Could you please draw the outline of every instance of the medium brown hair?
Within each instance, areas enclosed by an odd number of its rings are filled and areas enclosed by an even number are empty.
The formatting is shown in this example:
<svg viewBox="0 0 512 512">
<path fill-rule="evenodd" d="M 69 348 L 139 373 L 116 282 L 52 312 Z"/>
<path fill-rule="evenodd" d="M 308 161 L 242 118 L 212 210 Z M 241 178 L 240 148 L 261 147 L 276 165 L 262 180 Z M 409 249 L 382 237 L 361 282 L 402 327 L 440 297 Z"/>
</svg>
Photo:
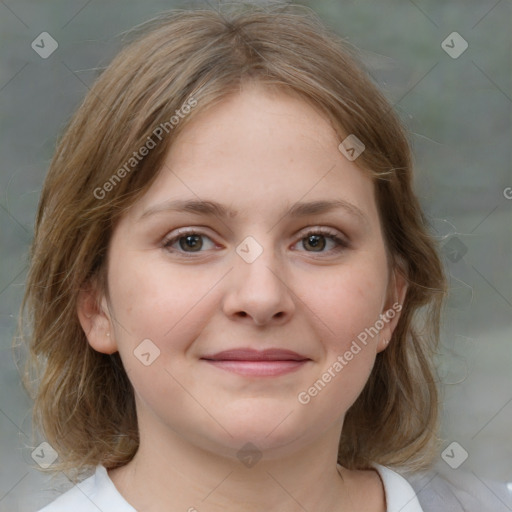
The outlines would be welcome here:
<svg viewBox="0 0 512 512">
<path fill-rule="evenodd" d="M 147 191 L 157 175 L 172 141 L 194 116 L 239 90 L 242 80 L 253 80 L 297 94 L 325 114 L 342 140 L 351 133 L 365 143 L 365 150 L 354 162 L 374 178 L 377 203 L 391 265 L 406 276 L 408 287 L 400 318 L 388 348 L 377 355 L 375 366 L 360 396 L 346 414 L 339 446 L 339 462 L 349 469 L 367 469 L 370 462 L 415 469 L 427 466 L 438 443 L 438 394 L 433 362 L 439 336 L 440 313 L 446 284 L 443 269 L 419 203 L 412 189 L 412 158 L 406 134 L 396 114 L 364 70 L 354 49 L 330 31 L 309 8 L 279 4 L 263 7 L 241 4 L 216 10 L 179 10 L 162 14 L 134 31 L 135 36 L 101 74 L 72 118 L 57 147 L 44 184 L 37 213 L 29 274 L 20 314 L 20 337 L 30 349 L 23 380 L 35 399 L 33 420 L 48 442 L 57 450 L 60 459 L 49 468 L 78 474 L 99 464 L 111 468 L 128 464 L 138 448 L 138 430 L 133 389 L 117 353 L 108 356 L 91 349 L 77 317 L 77 298 L 80 290 L 95 279 L 108 297 L 105 257 L 111 234 L 123 212 Z M 198 104 L 171 129 L 169 119 L 192 97 Z M 155 146 L 130 169 L 125 163 L 151 140 Z M 154 130 L 165 123 L 168 129 L 160 142 Z M 30 335 L 23 336 L 25 321 L 30 325 Z M 124 167 L 121 180 L 111 178 Z"/>
</svg>

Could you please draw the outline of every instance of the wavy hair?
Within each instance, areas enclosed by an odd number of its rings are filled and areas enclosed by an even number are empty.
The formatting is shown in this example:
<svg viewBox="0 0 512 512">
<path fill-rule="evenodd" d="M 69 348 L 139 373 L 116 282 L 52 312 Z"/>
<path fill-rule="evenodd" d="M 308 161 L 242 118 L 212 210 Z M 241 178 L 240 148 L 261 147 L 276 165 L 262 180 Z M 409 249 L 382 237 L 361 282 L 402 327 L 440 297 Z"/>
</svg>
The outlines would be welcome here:
<svg viewBox="0 0 512 512">
<path fill-rule="evenodd" d="M 372 461 L 385 465 L 419 469 L 428 465 L 438 444 L 438 393 L 433 359 L 437 349 L 441 310 L 447 284 L 435 242 L 412 186 L 413 166 L 407 135 L 396 113 L 370 78 L 353 47 L 328 29 L 310 9 L 295 5 L 271 4 L 261 7 L 239 3 L 220 10 L 198 9 L 168 11 L 134 29 L 130 40 L 97 79 L 61 136 L 44 182 L 37 213 L 29 272 L 20 313 L 18 342 L 29 350 L 21 377 L 34 400 L 33 423 L 60 455 L 49 470 L 71 472 L 73 478 L 100 463 L 110 469 L 127 464 L 137 451 L 139 439 L 133 389 L 118 354 L 101 354 L 90 347 L 77 317 L 77 294 L 94 279 L 108 296 L 105 257 L 111 234 L 123 212 L 149 189 L 175 136 L 198 114 L 240 88 L 242 80 L 252 80 L 296 94 L 324 113 L 342 140 L 352 133 L 365 143 L 365 150 L 354 163 L 373 177 L 380 218 L 392 267 L 406 276 L 408 288 L 399 321 L 388 348 L 377 355 L 375 366 L 361 394 L 346 414 L 339 445 L 338 461 L 350 469 L 366 469 Z M 198 103 L 174 128 L 165 130 L 165 137 L 155 135 L 155 127 L 162 126 L 192 97 Z M 111 181 L 131 157 L 151 141 L 155 147 L 137 161 L 121 180 Z"/>
</svg>

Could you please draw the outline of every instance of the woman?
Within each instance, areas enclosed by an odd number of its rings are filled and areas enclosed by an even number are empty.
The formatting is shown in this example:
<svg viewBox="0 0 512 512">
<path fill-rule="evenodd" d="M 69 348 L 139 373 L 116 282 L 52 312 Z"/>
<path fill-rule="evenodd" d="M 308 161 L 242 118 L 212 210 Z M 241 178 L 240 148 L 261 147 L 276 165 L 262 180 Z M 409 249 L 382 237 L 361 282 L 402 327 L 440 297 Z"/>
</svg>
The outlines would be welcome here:
<svg viewBox="0 0 512 512">
<path fill-rule="evenodd" d="M 48 469 L 66 472 L 76 482 L 92 468 L 96 473 L 42 510 L 231 510 L 352 510 L 417 512 L 423 510 L 408 482 L 391 467 L 414 470 L 427 467 L 437 449 L 437 392 L 431 360 L 438 340 L 439 315 L 445 288 L 444 273 L 412 186 L 411 153 L 404 132 L 392 109 L 358 65 L 351 48 L 325 29 L 309 11 L 290 6 L 271 9 L 246 6 L 219 13 L 209 10 L 171 12 L 148 23 L 141 34 L 118 55 L 93 86 L 60 141 L 41 195 L 25 303 L 34 326 L 28 344 L 41 377 L 35 392 L 35 421 L 60 457 Z"/>
</svg>

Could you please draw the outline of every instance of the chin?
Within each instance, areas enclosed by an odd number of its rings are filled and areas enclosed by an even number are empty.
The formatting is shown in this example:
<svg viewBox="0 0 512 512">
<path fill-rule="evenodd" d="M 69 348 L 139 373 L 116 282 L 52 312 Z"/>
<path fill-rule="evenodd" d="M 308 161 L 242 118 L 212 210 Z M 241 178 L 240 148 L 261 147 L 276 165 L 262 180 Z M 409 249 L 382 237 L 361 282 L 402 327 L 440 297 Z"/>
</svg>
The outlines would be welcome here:
<svg viewBox="0 0 512 512">
<path fill-rule="evenodd" d="M 238 450 L 249 442 L 262 451 L 268 451 L 281 450 L 292 444 L 298 439 L 303 438 L 307 432 L 307 423 L 294 412 L 294 408 L 281 405 L 277 407 L 258 407 L 255 403 L 251 410 L 237 411 L 233 409 L 227 414 L 223 414 L 219 421 L 229 433 L 223 436 L 223 440 L 229 448 Z"/>
</svg>

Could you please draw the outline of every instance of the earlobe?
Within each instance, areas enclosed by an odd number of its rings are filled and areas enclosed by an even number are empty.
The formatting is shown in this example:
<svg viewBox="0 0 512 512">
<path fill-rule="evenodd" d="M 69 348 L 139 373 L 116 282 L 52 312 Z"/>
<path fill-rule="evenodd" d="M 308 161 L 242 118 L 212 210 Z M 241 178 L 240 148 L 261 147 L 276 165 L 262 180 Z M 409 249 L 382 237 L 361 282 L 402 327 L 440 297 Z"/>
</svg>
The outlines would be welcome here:
<svg viewBox="0 0 512 512">
<path fill-rule="evenodd" d="M 103 295 L 99 301 L 99 294 L 93 285 L 89 285 L 79 291 L 77 303 L 77 314 L 82 328 L 91 347 L 100 353 L 111 354 L 118 350 L 113 331 L 112 324 L 108 310 L 105 297 Z"/>
</svg>

